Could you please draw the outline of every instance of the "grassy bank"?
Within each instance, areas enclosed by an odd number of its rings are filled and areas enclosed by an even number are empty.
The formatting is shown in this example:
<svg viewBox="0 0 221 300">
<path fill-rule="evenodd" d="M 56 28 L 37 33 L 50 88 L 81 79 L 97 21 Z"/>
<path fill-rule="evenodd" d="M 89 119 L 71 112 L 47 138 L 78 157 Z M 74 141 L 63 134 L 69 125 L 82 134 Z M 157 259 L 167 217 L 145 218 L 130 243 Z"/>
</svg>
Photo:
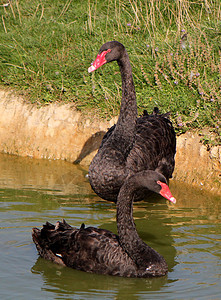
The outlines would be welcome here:
<svg viewBox="0 0 221 300">
<path fill-rule="evenodd" d="M 117 40 L 123 43 L 127 48 L 133 68 L 139 111 L 146 109 L 151 112 L 154 106 L 159 106 L 162 112 L 171 111 L 173 122 L 177 130 L 182 132 L 190 128 L 200 128 L 208 126 L 216 133 L 216 143 L 219 143 L 221 120 L 220 100 L 221 96 L 221 63 L 220 58 L 221 50 L 221 6 L 219 0 L 209 1 L 180 1 L 160 0 L 156 1 L 112 0 L 106 1 L 74 0 L 34 1 L 2 0 L 0 6 L 1 17 L 0 24 L 0 79 L 1 85 L 8 85 L 17 89 L 28 97 L 32 102 L 45 103 L 57 101 L 71 101 L 82 111 L 92 110 L 104 117 L 110 117 L 118 114 L 121 98 L 121 81 L 117 64 L 109 64 L 92 74 L 88 74 L 87 69 L 91 62 L 95 57 L 101 45 L 108 40 Z M 210 137 L 205 137 L 203 141 L 211 143 Z"/>
</svg>

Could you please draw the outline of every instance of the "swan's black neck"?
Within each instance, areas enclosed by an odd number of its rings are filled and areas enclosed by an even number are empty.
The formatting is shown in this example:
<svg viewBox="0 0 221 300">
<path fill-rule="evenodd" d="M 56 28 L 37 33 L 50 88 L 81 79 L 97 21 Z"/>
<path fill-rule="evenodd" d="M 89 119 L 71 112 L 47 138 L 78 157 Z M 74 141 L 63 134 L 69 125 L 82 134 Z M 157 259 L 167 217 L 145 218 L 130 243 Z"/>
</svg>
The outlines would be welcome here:
<svg viewBox="0 0 221 300">
<path fill-rule="evenodd" d="M 135 134 L 135 129 L 137 117 L 137 109 L 136 96 L 135 89 L 133 81 L 132 70 L 129 59 L 128 53 L 124 49 L 124 52 L 120 59 L 117 60 L 120 69 L 122 81 L 122 97 L 120 113 L 119 118 L 117 122 L 114 134 L 115 145 L 117 145 L 116 140 L 120 140 L 121 150 L 123 152 L 128 152 L 133 142 Z"/>
<path fill-rule="evenodd" d="M 135 192 L 140 188 L 144 187 L 147 188 L 146 184 L 145 186 L 140 182 L 140 178 L 142 177 L 141 181 L 146 180 L 146 172 L 145 174 L 145 178 L 138 173 L 138 175 L 134 175 L 127 180 L 121 188 L 118 196 L 117 205 L 117 224 L 119 239 L 121 246 L 124 250 L 132 259 L 137 265 L 141 269 L 146 269 L 150 263 L 154 263 L 159 261 L 159 260 L 163 259 L 157 252 L 142 241 L 137 232 L 133 218 L 133 201 Z"/>
</svg>

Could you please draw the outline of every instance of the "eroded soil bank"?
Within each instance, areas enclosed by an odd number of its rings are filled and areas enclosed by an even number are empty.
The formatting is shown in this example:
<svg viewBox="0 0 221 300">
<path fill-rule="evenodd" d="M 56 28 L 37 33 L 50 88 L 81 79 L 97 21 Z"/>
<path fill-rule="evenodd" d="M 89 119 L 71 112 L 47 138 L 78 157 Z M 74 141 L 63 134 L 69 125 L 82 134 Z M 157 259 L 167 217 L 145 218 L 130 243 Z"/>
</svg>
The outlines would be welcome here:
<svg viewBox="0 0 221 300">
<path fill-rule="evenodd" d="M 58 159 L 89 165 L 99 146 L 103 136 L 107 129 L 115 123 L 117 118 L 107 121 L 100 120 L 93 115 L 86 117 L 76 110 L 72 104 L 50 104 L 39 108 L 35 105 L 27 103 L 19 96 L 10 91 L 4 90 L 0 90 L 0 152 L 37 158 Z M 184 181 L 215 193 L 221 194 L 221 146 L 212 147 L 208 152 L 206 147 L 200 143 L 200 137 L 197 132 L 189 132 L 177 137 L 177 144 L 176 165 L 174 173 L 174 178 L 180 181 Z"/>
</svg>

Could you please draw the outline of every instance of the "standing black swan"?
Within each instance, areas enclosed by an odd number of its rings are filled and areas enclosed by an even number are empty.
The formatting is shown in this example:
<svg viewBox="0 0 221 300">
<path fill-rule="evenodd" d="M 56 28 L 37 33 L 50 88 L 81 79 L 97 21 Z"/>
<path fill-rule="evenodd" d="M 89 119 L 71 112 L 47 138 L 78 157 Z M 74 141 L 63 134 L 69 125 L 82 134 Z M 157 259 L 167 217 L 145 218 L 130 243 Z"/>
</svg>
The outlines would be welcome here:
<svg viewBox="0 0 221 300">
<path fill-rule="evenodd" d="M 116 41 L 112 41 L 106 43 L 102 46 L 96 59 L 88 70 L 90 73 L 106 63 L 116 60 L 120 68 L 122 80 L 122 100 L 119 118 L 116 125 L 110 128 L 103 138 L 100 148 L 91 163 L 89 169 L 89 180 L 92 188 L 100 197 L 107 200 L 116 201 L 120 188 L 128 177 L 143 170 L 152 170 L 162 174 L 168 179 L 171 178 L 174 168 L 175 163 L 174 158 L 176 150 L 176 138 L 174 130 L 171 123 L 167 118 L 167 114 L 163 115 L 158 114 L 158 110 L 156 107 L 152 116 L 145 113 L 142 117 L 137 118 L 137 107 L 135 89 L 133 81 L 132 71 L 128 54 L 124 46 L 120 43 Z M 146 190 L 140 190 L 135 200 L 141 200 L 148 191 Z"/>
<path fill-rule="evenodd" d="M 172 195 L 167 184 L 164 176 L 156 172 L 148 170 L 139 172 L 127 179 L 121 188 L 118 196 L 117 205 L 117 227 L 119 236 L 105 229 L 99 229 L 92 227 L 86 227 L 83 223 L 80 229 L 74 228 L 69 225 L 63 220 L 63 222 L 57 222 L 55 226 L 47 222 L 41 230 L 33 227 L 32 236 L 40 256 L 59 264 L 87 272 L 128 277 L 147 277 L 162 276 L 166 274 L 168 270 L 167 264 L 162 256 L 142 241 L 137 232 L 133 219 L 133 203 L 135 192 L 141 188 L 147 188 L 152 191 L 162 194 L 169 200 L 175 203 L 175 199 Z"/>
</svg>

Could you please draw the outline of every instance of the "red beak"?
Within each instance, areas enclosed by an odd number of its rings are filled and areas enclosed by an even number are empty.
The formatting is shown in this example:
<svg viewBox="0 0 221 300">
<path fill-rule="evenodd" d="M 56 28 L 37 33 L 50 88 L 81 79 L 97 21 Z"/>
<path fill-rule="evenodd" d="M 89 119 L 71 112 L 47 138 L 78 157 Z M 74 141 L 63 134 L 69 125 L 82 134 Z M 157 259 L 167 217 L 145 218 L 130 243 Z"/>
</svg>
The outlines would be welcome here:
<svg viewBox="0 0 221 300">
<path fill-rule="evenodd" d="M 167 184 L 164 183 L 160 181 L 157 181 L 157 182 L 161 187 L 162 188 L 160 192 L 160 193 L 162 196 L 170 201 L 175 204 L 176 203 L 176 199 L 173 197 L 171 192 Z"/>
<path fill-rule="evenodd" d="M 106 54 L 111 51 L 111 49 L 107 49 L 109 50 L 104 51 L 100 54 L 98 54 L 95 60 L 92 64 L 91 67 L 88 68 L 88 71 L 89 73 L 94 71 L 103 65 L 107 62 L 105 58 Z"/>
</svg>

